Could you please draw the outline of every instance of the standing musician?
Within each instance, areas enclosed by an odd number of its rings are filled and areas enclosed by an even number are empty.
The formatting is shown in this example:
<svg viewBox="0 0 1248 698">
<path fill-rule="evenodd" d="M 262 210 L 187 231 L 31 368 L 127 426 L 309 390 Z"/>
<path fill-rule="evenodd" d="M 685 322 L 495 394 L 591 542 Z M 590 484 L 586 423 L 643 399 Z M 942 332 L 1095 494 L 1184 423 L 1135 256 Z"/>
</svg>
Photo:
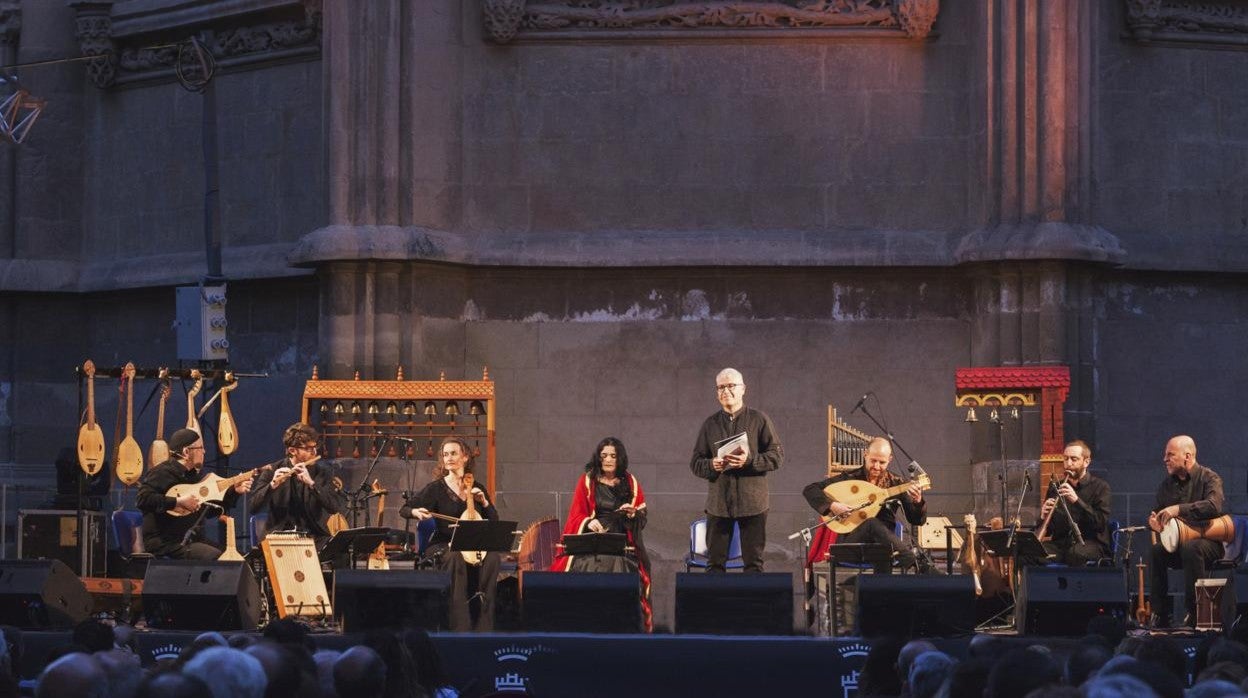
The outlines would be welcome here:
<svg viewBox="0 0 1248 698">
<path fill-rule="evenodd" d="M 923 525 L 926 520 L 926 501 L 918 484 L 913 484 L 903 496 L 885 502 L 875 517 L 865 520 L 850 533 L 838 535 L 836 542 L 852 544 L 887 544 L 897 556 L 900 568 L 904 571 L 916 566 L 916 556 L 895 533 L 898 506 L 903 509 L 906 520 L 912 525 Z M 889 488 L 904 483 L 904 479 L 888 471 L 892 456 L 892 445 L 885 437 L 875 437 L 869 442 L 865 452 L 865 465 L 861 468 L 809 484 L 803 490 L 803 496 L 813 509 L 823 516 L 838 516 L 851 512 L 851 507 L 841 502 L 832 501 L 823 489 L 833 483 L 851 480 L 867 481 L 880 488 Z M 876 564 L 875 573 L 891 573 L 891 562 Z"/>
<path fill-rule="evenodd" d="M 708 491 L 705 506 L 708 573 L 724 573 L 734 525 L 738 527 L 745 573 L 762 573 L 766 538 L 766 521 L 769 504 L 768 473 L 782 467 L 783 449 L 771 419 L 764 413 L 743 405 L 746 388 L 742 374 L 734 368 L 725 368 L 716 376 L 715 391 L 721 409 L 704 421 L 697 437 L 690 465 L 693 475 L 708 481 Z M 716 443 L 745 433 L 748 446 L 745 453 L 735 452 L 719 457 Z"/>
<path fill-rule="evenodd" d="M 1090 562 L 1111 556 L 1110 536 L 1107 523 L 1110 515 L 1110 486 L 1106 481 L 1093 475 L 1088 471 L 1092 454 L 1088 445 L 1079 439 L 1066 444 L 1063 454 L 1065 481 L 1056 488 L 1056 496 L 1046 498 L 1041 509 L 1041 519 L 1049 521 L 1046 530 L 1050 539 L 1044 543 L 1047 552 L 1056 556 L 1058 562 L 1071 566 L 1083 566 Z M 1071 524 L 1072 516 L 1084 541 L 1079 543 Z M 1065 501 L 1065 509 L 1059 501 Z"/>
<path fill-rule="evenodd" d="M 286 456 L 262 472 L 255 484 L 249 502 L 254 511 L 269 510 L 267 529 L 272 531 L 295 529 L 312 534 L 318 549 L 322 548 L 332 535 L 326 524 L 332 515 L 344 513 L 343 496 L 333 482 L 332 472 L 327 468 L 317 467 L 319 434 L 312 426 L 301 422 L 293 424 L 285 430 L 283 437 Z"/>
<path fill-rule="evenodd" d="M 1157 490 L 1157 508 L 1148 518 L 1149 529 L 1160 534 L 1168 522 L 1177 518 L 1196 528 L 1208 527 L 1208 522 L 1222 515 L 1224 504 L 1223 484 L 1219 474 L 1197 463 L 1196 446 L 1191 436 L 1177 435 L 1167 442 L 1163 457 L 1167 475 Z M 1198 538 L 1180 543 L 1174 553 L 1168 552 L 1160 541 L 1153 544 L 1151 552 L 1150 579 L 1150 605 L 1157 618 L 1156 627 L 1163 628 L 1171 626 L 1171 611 L 1167 594 L 1167 568 L 1182 568 L 1184 572 L 1184 586 L 1186 594 L 1186 625 L 1195 623 L 1195 581 L 1206 576 L 1208 565 L 1223 556 L 1224 548 L 1220 542 Z"/>
<path fill-rule="evenodd" d="M 426 548 L 426 556 L 435 559 L 439 568 L 452 574 L 449 626 L 452 632 L 466 632 L 473 629 L 479 632 L 493 631 L 497 579 L 501 558 L 497 552 L 486 552 L 480 565 L 469 565 L 462 553 L 448 550 L 452 534 L 451 523 L 442 517 L 461 517 L 467 510 L 467 498 L 472 496 L 477 512 L 485 519 L 498 520 L 498 513 L 481 488 L 474 485 L 469 493 L 463 485 L 464 474 L 472 472 L 475 462 L 471 448 L 465 439 L 453 435 L 441 441 L 440 460 L 434 472 L 434 479 L 408 502 L 415 506 L 400 508 L 400 516 L 422 521 L 434 517 L 437 527 Z M 475 627 L 471 621 L 470 602 L 474 596 L 480 599 L 479 612 Z M 470 584 L 474 575 L 476 584 Z"/>
<path fill-rule="evenodd" d="M 184 428 L 174 432 L 168 441 L 170 459 L 148 470 L 141 478 L 136 496 L 136 504 L 143 513 L 142 533 L 145 550 L 155 556 L 179 559 L 214 560 L 221 556 L 222 550 L 207 542 L 196 540 L 197 534 L 191 532 L 201 518 L 199 509 L 204 505 L 195 494 L 188 493 L 176 498 L 166 495 L 171 488 L 178 485 L 198 483 L 204 459 L 204 448 L 200 433 Z M 241 495 L 251 489 L 252 482 L 250 478 L 240 482 L 225 494 L 222 503 L 226 510 L 230 509 Z M 180 507 L 193 513 L 185 516 L 171 516 L 169 512 Z"/>
</svg>

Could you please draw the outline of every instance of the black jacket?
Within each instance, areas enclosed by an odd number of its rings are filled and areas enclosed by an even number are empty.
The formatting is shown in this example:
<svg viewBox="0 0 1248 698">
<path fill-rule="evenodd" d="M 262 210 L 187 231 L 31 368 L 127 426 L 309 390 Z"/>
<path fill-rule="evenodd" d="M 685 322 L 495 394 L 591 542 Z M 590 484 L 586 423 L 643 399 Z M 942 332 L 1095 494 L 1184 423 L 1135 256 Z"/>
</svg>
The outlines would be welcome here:
<svg viewBox="0 0 1248 698">
<path fill-rule="evenodd" d="M 287 530 L 294 529 L 312 534 L 316 538 L 325 538 L 331 534 L 326 525 L 331 514 L 344 513 L 344 495 L 336 489 L 332 481 L 333 474 L 330 468 L 316 463 L 308 467 L 315 485 L 309 486 L 293 476 L 276 489 L 271 486 L 276 469 L 292 465 L 288 457 L 274 464 L 273 469 L 265 469 L 251 490 L 249 502 L 253 511 L 269 511 L 269 517 L 266 528 L 270 530 Z"/>
</svg>

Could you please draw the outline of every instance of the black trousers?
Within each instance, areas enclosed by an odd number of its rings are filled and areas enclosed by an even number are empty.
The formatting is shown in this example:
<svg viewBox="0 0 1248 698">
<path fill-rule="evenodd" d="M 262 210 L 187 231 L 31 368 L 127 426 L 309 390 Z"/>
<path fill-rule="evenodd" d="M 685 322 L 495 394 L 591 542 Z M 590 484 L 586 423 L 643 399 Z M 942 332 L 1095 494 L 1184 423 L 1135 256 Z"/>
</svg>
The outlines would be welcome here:
<svg viewBox="0 0 1248 698">
<path fill-rule="evenodd" d="M 756 515 L 736 518 L 715 516 L 707 513 L 707 528 L 706 532 L 708 565 L 706 571 L 710 573 L 723 573 L 725 569 L 734 523 L 739 526 L 741 552 L 744 565 L 743 573 L 763 573 L 763 556 L 766 539 L 766 522 L 767 512 Z"/>
<path fill-rule="evenodd" d="M 1184 572 L 1184 586 L 1188 619 L 1194 624 L 1196 603 L 1195 588 L 1196 580 L 1207 576 L 1208 565 L 1224 556 L 1223 543 L 1202 539 L 1196 539 L 1181 544 L 1175 553 L 1167 552 L 1160 542 L 1152 546 L 1150 571 L 1150 603 L 1152 611 L 1158 618 L 1158 625 L 1166 628 L 1172 620 L 1168 595 L 1167 570 L 1171 568 L 1181 568 Z"/>
<path fill-rule="evenodd" d="M 896 555 L 900 567 L 903 572 L 912 570 L 916 564 L 916 558 L 911 549 L 895 533 L 893 528 L 878 518 L 869 518 L 848 534 L 838 535 L 836 543 L 855 544 L 879 544 L 888 545 Z M 885 563 L 875 565 L 875 573 L 880 574 L 892 573 L 892 563 L 891 559 Z"/>
<path fill-rule="evenodd" d="M 451 585 L 449 603 L 449 624 L 451 632 L 492 632 L 494 628 L 496 591 L 501 558 L 497 552 L 487 552 L 481 565 L 469 565 L 459 552 L 451 551 L 444 546 L 439 546 L 443 550 L 431 549 L 426 555 L 441 554 L 439 569 L 451 573 Z M 473 624 L 471 609 L 475 599 L 478 607 L 477 620 Z"/>
<path fill-rule="evenodd" d="M 1096 540 L 1086 540 L 1082 545 L 1069 538 L 1059 542 L 1050 541 L 1043 544 L 1047 552 L 1056 556 L 1053 561 L 1073 567 L 1081 567 L 1101 559 L 1110 557 L 1109 552 L 1103 549 Z"/>
</svg>

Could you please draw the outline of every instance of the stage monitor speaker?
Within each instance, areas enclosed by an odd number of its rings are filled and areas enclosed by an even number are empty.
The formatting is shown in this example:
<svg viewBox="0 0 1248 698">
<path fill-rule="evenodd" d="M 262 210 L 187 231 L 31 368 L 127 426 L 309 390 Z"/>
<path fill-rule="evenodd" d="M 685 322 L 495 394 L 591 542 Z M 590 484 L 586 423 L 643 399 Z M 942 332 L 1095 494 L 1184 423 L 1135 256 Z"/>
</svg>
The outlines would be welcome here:
<svg viewBox="0 0 1248 698">
<path fill-rule="evenodd" d="M 61 560 L 19 560 L 0 562 L 0 623 L 28 629 L 68 628 L 89 617 L 93 610 L 93 602 L 82 581 Z"/>
<path fill-rule="evenodd" d="M 531 632 L 643 633 L 639 575 L 635 573 L 598 573 L 525 571 L 521 573 L 520 586 L 523 627 Z"/>
<path fill-rule="evenodd" d="M 361 570 L 342 569 L 334 572 L 333 607 L 345 633 L 380 628 L 422 628 L 432 632 L 448 629 L 448 611 L 450 599 L 451 575 L 445 572 L 400 570 Z"/>
<path fill-rule="evenodd" d="M 930 637 L 969 634 L 974 631 L 976 615 L 974 581 L 970 575 L 897 575 L 863 574 L 857 578 L 857 634 L 865 638 L 889 635 L 912 637 Z"/>
<path fill-rule="evenodd" d="M 143 610 L 149 627 L 182 630 L 251 630 L 256 628 L 260 619 L 261 601 L 259 586 L 251 569 L 246 563 L 234 562 L 153 559 L 147 567 L 142 594 Z"/>
<path fill-rule="evenodd" d="M 1126 620 L 1129 610 L 1126 570 L 1122 568 L 1082 567 L 1024 567 L 1017 598 L 1016 617 L 1019 632 L 1023 634 L 1058 636 L 1081 636 L 1086 633 L 1089 621 L 1095 616 L 1107 615 Z"/>
<path fill-rule="evenodd" d="M 675 631 L 684 634 L 767 635 L 788 635 L 793 633 L 793 583 L 791 573 L 737 574 L 676 573 Z"/>
</svg>

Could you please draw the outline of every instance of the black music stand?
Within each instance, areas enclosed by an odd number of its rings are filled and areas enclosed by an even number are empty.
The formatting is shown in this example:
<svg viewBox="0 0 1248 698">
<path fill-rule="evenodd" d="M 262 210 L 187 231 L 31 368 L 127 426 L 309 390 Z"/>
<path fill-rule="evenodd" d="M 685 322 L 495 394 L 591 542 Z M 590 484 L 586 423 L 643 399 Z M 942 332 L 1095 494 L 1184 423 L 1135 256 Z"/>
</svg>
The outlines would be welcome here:
<svg viewBox="0 0 1248 698">
<path fill-rule="evenodd" d="M 564 553 L 568 555 L 604 555 L 623 556 L 627 548 L 627 535 L 622 533 L 590 533 L 586 534 L 565 534 L 562 538 Z"/>
<path fill-rule="evenodd" d="M 452 533 L 449 549 L 456 552 L 471 551 L 498 552 L 511 552 L 516 535 L 523 532 L 517 531 L 518 521 L 468 520 L 461 520 L 451 526 Z"/>
<path fill-rule="evenodd" d="M 1046 560 L 1048 553 L 1033 531 L 1008 528 L 979 532 L 975 535 L 983 542 L 986 553 L 1001 557 L 1009 557 L 1012 561 L 1012 573 L 1009 581 L 1012 592 L 1013 600 L 1007 607 L 977 627 L 976 630 L 996 628 L 992 624 L 994 620 L 1006 618 L 1010 619 L 1004 628 L 1018 628 L 1018 623 L 1014 616 L 1016 608 L 1019 570 L 1019 559 L 1032 560 Z"/>
<path fill-rule="evenodd" d="M 350 554 L 350 568 L 354 569 L 357 558 L 362 557 L 370 553 L 385 541 L 389 529 L 385 527 L 362 527 L 342 530 L 333 536 L 318 553 L 320 559 L 326 561 L 332 561 L 345 554 Z"/>
</svg>

